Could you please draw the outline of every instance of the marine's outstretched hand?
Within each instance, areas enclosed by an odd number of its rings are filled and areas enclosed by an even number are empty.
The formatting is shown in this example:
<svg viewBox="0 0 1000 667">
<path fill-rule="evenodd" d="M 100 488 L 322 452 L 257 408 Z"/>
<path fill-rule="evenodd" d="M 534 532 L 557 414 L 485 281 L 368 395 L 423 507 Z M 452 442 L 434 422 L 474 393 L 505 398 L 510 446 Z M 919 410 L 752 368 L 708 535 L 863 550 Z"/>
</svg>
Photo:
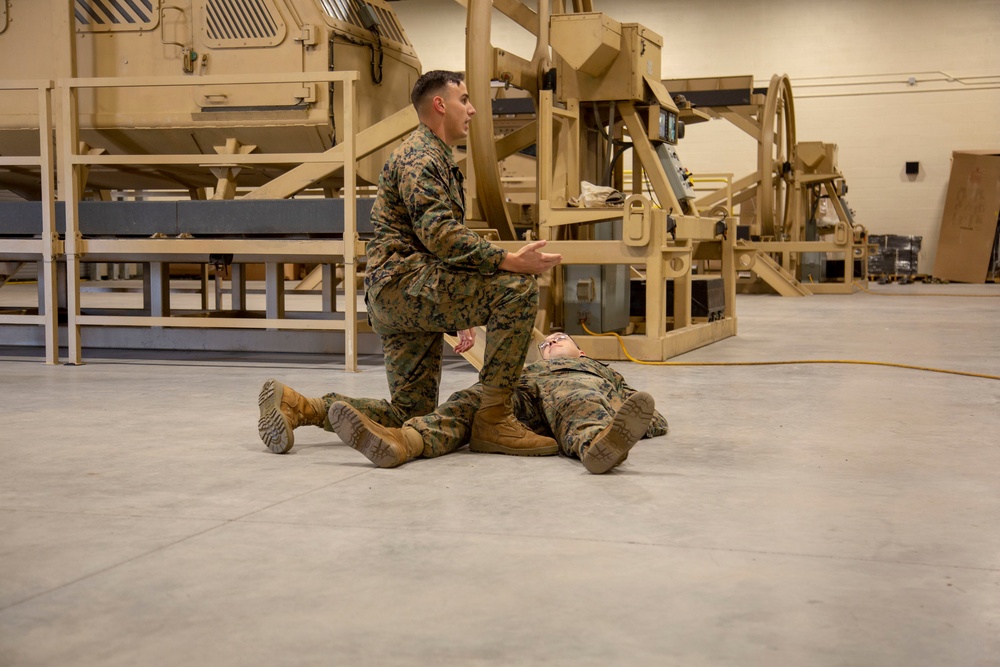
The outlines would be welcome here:
<svg viewBox="0 0 1000 667">
<path fill-rule="evenodd" d="M 459 342 L 454 347 L 454 351 L 460 354 L 472 349 L 475 343 L 476 335 L 475 329 L 471 328 L 469 329 L 458 331 Z"/>
<path fill-rule="evenodd" d="M 541 252 L 540 248 L 546 246 L 547 240 L 539 240 L 527 244 L 515 253 L 508 253 L 500 265 L 501 270 L 517 273 L 537 275 L 546 271 L 561 263 L 563 255 L 559 254 Z"/>
</svg>

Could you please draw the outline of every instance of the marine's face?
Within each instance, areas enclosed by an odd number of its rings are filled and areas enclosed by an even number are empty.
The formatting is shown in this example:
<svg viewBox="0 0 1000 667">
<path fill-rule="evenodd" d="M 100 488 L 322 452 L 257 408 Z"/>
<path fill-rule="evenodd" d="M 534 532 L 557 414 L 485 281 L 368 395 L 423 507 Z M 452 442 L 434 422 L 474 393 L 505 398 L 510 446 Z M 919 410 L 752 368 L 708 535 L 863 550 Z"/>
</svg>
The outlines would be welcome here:
<svg viewBox="0 0 1000 667">
<path fill-rule="evenodd" d="M 584 352 L 579 348 L 570 336 L 561 332 L 548 335 L 543 342 L 539 344 L 539 348 L 542 359 L 546 360 L 556 358 L 571 358 L 585 356 Z"/>
<path fill-rule="evenodd" d="M 470 101 L 468 92 L 465 82 L 449 83 L 441 96 L 444 106 L 444 121 L 443 128 L 446 135 L 444 139 L 450 145 L 454 145 L 465 139 L 469 133 L 469 126 L 471 118 L 477 112 Z"/>
</svg>

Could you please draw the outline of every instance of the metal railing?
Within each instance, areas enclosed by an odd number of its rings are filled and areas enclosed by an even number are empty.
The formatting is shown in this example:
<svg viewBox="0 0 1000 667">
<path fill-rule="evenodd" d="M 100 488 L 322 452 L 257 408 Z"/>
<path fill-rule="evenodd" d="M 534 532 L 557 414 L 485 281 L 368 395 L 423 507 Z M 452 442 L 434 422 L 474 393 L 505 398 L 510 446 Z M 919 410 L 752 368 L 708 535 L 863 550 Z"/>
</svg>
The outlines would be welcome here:
<svg viewBox="0 0 1000 667">
<path fill-rule="evenodd" d="M 359 325 L 356 293 L 357 259 L 365 251 L 357 236 L 356 198 L 355 93 L 356 72 L 307 73 L 224 76 L 136 78 L 98 78 L 57 80 L 56 86 L 66 122 L 58 131 L 59 181 L 65 185 L 62 196 L 66 203 L 65 259 L 67 270 L 67 327 L 69 363 L 81 363 L 81 326 L 162 327 L 345 331 L 345 369 L 357 371 L 357 337 Z M 308 163 L 343 164 L 344 196 L 343 239 L 85 238 L 79 229 L 80 172 L 93 166 L 194 165 L 205 169 L 254 165 L 297 165 Z M 94 155 L 80 152 L 77 98 L 80 89 L 130 89 L 152 87 L 190 87 L 210 84 L 251 85 L 300 82 L 332 82 L 343 86 L 342 115 L 337 119 L 343 139 L 340 157 L 327 153 Z M 232 255 L 244 261 L 265 262 L 267 305 L 264 318 L 174 316 L 165 300 L 169 298 L 169 262 L 206 261 L 210 255 Z M 142 315 L 88 314 L 81 311 L 80 262 L 96 258 L 105 261 L 149 262 L 149 306 Z M 297 261 L 344 265 L 345 298 L 343 319 L 334 318 L 332 308 L 311 318 L 285 318 L 283 277 L 279 264 Z M 332 283 L 333 269 L 327 272 Z"/>
<path fill-rule="evenodd" d="M 52 120 L 52 100 L 53 82 L 47 80 L 25 81 L 0 81 L 0 93 L 14 91 L 37 91 L 39 148 L 37 155 L 0 156 L 0 167 L 37 167 L 40 172 L 41 206 L 41 229 L 35 238 L 0 237 L 0 260 L 33 261 L 38 262 L 38 280 L 39 290 L 37 314 L 23 314 L 5 313 L 0 308 L 0 324 L 34 324 L 44 327 L 45 359 L 46 364 L 57 364 L 59 357 L 59 346 L 57 292 L 57 260 L 63 248 L 55 229 L 55 192 Z"/>
</svg>

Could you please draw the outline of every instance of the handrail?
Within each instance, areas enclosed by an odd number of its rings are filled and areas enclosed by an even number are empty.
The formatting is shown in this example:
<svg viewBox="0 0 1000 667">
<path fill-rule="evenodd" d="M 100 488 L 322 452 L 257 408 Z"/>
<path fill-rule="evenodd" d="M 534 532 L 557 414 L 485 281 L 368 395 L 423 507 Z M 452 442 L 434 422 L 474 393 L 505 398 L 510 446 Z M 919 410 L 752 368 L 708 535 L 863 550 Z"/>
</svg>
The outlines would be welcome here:
<svg viewBox="0 0 1000 667">
<path fill-rule="evenodd" d="M 106 325 L 141 326 L 141 319 L 133 317 L 95 316 L 82 315 L 80 307 L 80 261 L 87 251 L 87 240 L 80 234 L 78 209 L 81 184 L 78 170 L 94 165 L 198 165 L 206 168 L 266 164 L 343 163 L 344 191 L 344 240 L 340 244 L 345 270 L 345 285 L 354 285 L 357 273 L 356 167 L 355 86 L 360 74 L 353 71 L 334 72 L 302 72 L 282 74 L 223 75 L 156 77 L 112 77 L 61 79 L 56 82 L 66 124 L 60 128 L 58 152 L 60 181 L 65 185 L 62 197 L 66 201 L 67 326 L 70 364 L 81 363 L 80 325 Z M 85 155 L 78 152 L 80 128 L 80 119 L 77 110 L 77 94 L 80 89 L 183 87 L 223 84 L 230 85 L 252 85 L 308 82 L 340 83 L 344 86 L 341 98 L 343 115 L 339 120 L 344 150 L 339 157 L 323 153 L 231 154 L 210 155 L 200 154 Z M 343 325 L 329 319 L 308 324 L 283 318 L 283 306 L 271 307 L 275 301 L 268 297 L 268 317 L 255 321 L 256 328 L 246 322 L 230 323 L 242 328 L 345 330 L 345 366 L 348 371 L 357 371 L 358 300 L 352 296 L 345 299 L 345 320 Z M 192 327 L 207 326 L 204 319 L 166 316 L 149 319 L 151 326 Z M 101 240 L 102 251 L 117 247 L 122 254 L 136 251 L 133 241 Z M 280 241 L 272 241 L 278 257 L 285 245 Z M 282 299 L 283 287 L 277 285 L 275 299 Z M 279 282 L 276 273 L 273 282 Z"/>
<path fill-rule="evenodd" d="M 725 183 L 726 201 L 726 210 L 731 218 L 733 214 L 733 173 L 705 173 L 701 174 L 693 175 L 690 179 L 692 183 Z"/>
<path fill-rule="evenodd" d="M 42 225 L 40 238 L 36 242 L 26 244 L 22 239 L 17 245 L 19 251 L 28 249 L 30 255 L 40 257 L 42 263 L 38 270 L 39 284 L 39 302 L 38 315 L 6 315 L 0 323 L 15 324 L 22 322 L 44 325 L 45 355 L 45 364 L 58 364 L 58 336 L 57 274 L 56 262 L 59 252 L 59 241 L 55 229 L 55 204 L 54 153 L 52 139 L 52 98 L 53 82 L 49 80 L 0 80 L 0 91 L 37 91 L 38 98 L 39 154 L 35 156 L 3 156 L 0 160 L 0 165 L 39 167 L 40 172 Z M 4 247 L 5 241 L 0 240 L 0 253 Z"/>
</svg>

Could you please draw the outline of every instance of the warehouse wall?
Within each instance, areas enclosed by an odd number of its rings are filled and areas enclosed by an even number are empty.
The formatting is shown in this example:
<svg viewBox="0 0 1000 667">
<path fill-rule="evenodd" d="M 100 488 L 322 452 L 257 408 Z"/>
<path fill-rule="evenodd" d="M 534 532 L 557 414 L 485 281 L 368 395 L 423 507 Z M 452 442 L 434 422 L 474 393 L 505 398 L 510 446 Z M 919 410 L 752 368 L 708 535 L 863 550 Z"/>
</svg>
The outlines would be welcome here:
<svg viewBox="0 0 1000 667">
<path fill-rule="evenodd" d="M 919 272 L 931 274 L 949 176 L 952 150 L 1000 149 L 1000 3 L 996 0 L 886 0 L 877 3 L 864 0 L 717 0 L 711 3 L 670 3 L 659 0 L 594 0 L 595 8 L 622 22 L 640 22 L 664 36 L 663 77 L 676 78 L 751 74 L 764 87 L 774 73 L 787 73 L 793 82 L 798 140 L 837 143 L 841 166 L 850 188 L 848 200 L 858 219 L 872 233 L 923 236 Z M 426 69 L 464 67 L 465 11 L 452 0 L 407 0 L 393 3 Z M 756 150 L 748 136 L 722 120 L 691 126 L 679 152 L 692 172 L 732 172 L 739 177 L 753 170 Z M 492 44 L 530 58 L 535 38 L 500 15 L 494 21 Z M 909 178 L 904 172 L 905 161 L 920 161 L 920 175 Z"/>
</svg>

